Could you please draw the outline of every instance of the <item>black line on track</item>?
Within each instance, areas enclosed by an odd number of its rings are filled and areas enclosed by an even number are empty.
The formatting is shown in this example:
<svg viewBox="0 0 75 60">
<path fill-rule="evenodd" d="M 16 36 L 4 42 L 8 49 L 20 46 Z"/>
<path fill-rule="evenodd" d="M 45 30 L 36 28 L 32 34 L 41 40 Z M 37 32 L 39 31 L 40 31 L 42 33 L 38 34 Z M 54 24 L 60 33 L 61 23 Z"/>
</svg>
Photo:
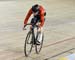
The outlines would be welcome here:
<svg viewBox="0 0 75 60">
<path fill-rule="evenodd" d="M 75 50 L 75 48 L 72 48 L 70 49 L 57 54 L 50 57 L 44 59 L 44 60 L 48 60 L 52 58 L 56 57 L 63 54 L 72 50 Z"/>
</svg>

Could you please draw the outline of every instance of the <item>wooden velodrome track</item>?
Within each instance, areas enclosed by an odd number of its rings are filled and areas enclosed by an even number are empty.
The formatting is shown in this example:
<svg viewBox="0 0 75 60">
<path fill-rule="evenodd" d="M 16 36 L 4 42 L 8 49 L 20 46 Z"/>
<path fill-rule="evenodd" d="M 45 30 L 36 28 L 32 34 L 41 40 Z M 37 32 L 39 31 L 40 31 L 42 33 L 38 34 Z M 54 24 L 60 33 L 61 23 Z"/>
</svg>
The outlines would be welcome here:
<svg viewBox="0 0 75 60">
<path fill-rule="evenodd" d="M 47 0 L 45 1 L 46 0 L 39 1 L 41 0 L 34 1 L 36 0 L 28 0 L 16 1 L 18 0 L 14 1 L 14 0 L 12 1 L 0 1 L 0 60 L 57 60 L 61 57 L 63 57 L 73 53 L 75 53 L 75 1 L 73 0 Z M 26 35 L 28 31 L 29 30 L 25 31 L 22 30 L 23 26 L 23 22 L 28 10 L 31 6 L 35 4 L 36 3 L 40 4 L 44 6 L 47 12 L 47 14 L 45 24 L 44 31 L 45 35 L 44 44 L 42 49 L 40 53 L 41 54 L 36 54 L 34 48 L 30 56 L 29 57 L 25 57 L 24 54 L 24 50 L 23 52 L 24 46 L 24 42 Z"/>
</svg>

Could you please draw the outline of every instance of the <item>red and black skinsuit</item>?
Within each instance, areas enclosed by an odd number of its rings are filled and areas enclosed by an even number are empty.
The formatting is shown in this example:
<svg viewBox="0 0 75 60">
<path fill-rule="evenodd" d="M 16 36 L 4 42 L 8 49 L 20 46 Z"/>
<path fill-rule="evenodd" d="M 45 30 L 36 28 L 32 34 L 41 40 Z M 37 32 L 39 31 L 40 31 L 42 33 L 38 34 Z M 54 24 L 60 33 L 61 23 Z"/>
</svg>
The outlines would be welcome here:
<svg viewBox="0 0 75 60">
<path fill-rule="evenodd" d="M 41 6 L 39 6 L 39 11 L 37 15 L 34 15 L 34 16 L 31 21 L 31 23 L 35 23 L 40 22 L 40 26 L 43 27 L 45 19 L 44 17 L 46 13 L 44 8 Z M 31 8 L 28 13 L 24 21 L 24 25 L 26 25 L 31 15 L 35 13 L 31 10 L 33 9 Z"/>
</svg>

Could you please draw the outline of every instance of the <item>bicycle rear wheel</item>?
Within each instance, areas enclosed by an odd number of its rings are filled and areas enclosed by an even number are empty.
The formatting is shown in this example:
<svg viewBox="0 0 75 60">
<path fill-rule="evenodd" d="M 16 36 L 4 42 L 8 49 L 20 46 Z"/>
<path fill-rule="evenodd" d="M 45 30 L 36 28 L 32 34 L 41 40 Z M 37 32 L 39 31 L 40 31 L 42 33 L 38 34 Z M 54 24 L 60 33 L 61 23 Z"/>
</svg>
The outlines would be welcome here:
<svg viewBox="0 0 75 60">
<path fill-rule="evenodd" d="M 33 44 L 31 44 L 32 38 L 32 33 L 30 32 L 29 31 L 26 37 L 24 48 L 24 52 L 26 57 L 30 55 L 28 54 L 30 54 L 32 50 Z"/>
<path fill-rule="evenodd" d="M 37 45 L 35 45 L 35 49 L 37 54 L 41 51 L 43 45 L 44 35 L 43 33 L 42 36 L 42 40 L 40 44 L 40 45 L 35 44 Z M 36 42 L 37 42 L 37 38 L 41 35 L 38 33 L 36 38 Z"/>
</svg>

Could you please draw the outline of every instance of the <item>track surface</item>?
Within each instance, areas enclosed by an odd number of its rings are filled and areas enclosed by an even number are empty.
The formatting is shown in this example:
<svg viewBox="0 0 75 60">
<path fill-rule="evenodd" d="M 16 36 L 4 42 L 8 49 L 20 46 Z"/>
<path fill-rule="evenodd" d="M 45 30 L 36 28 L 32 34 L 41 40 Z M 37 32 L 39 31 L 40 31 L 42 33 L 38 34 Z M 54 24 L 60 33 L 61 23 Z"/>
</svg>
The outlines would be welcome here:
<svg viewBox="0 0 75 60">
<path fill-rule="evenodd" d="M 39 1 L 41 0 L 34 1 L 36 0 L 30 0 L 32 1 L 27 0 L 17 1 L 18 0 L 14 1 L 14 0 L 12 1 L 0 1 L 0 60 L 58 60 L 60 57 L 69 55 L 73 53 L 75 53 L 75 1 L 73 0 L 47 0 L 45 1 L 46 0 Z M 37 3 L 42 5 L 46 8 L 47 14 L 45 24 L 44 30 L 45 36 L 44 44 L 41 52 L 39 53 L 41 54 L 36 54 L 34 50 L 34 48 L 30 56 L 29 57 L 25 57 L 24 54 L 24 50 L 23 52 L 24 42 L 25 38 L 28 31 L 29 30 L 25 31 L 22 30 L 23 24 L 24 19 L 29 8 L 34 4 Z"/>
</svg>

